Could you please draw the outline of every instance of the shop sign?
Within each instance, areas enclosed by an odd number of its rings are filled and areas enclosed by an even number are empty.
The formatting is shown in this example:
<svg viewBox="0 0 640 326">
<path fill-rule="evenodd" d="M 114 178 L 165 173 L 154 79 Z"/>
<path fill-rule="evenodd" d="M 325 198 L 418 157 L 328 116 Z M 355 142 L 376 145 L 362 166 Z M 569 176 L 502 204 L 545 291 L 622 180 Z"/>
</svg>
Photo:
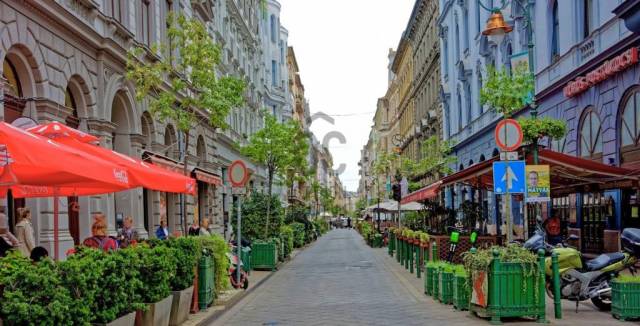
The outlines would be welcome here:
<svg viewBox="0 0 640 326">
<path fill-rule="evenodd" d="M 578 95 L 584 92 L 590 88 L 622 71 L 638 62 L 638 49 L 633 47 L 621 54 L 605 62 L 597 68 L 583 76 L 581 76 L 570 82 L 564 87 L 563 92 L 566 97 L 570 98 Z"/>
<path fill-rule="evenodd" d="M 549 165 L 526 165 L 526 184 L 527 192 L 526 201 L 527 203 L 546 202 L 550 201 L 550 170 Z"/>
</svg>

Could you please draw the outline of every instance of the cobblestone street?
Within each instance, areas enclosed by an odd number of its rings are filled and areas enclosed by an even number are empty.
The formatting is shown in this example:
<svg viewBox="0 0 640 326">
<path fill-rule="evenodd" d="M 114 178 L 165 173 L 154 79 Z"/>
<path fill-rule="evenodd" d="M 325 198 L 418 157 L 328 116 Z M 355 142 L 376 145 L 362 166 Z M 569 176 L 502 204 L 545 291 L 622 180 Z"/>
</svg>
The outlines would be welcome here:
<svg viewBox="0 0 640 326">
<path fill-rule="evenodd" d="M 449 311 L 453 308 L 438 305 L 430 310 L 427 304 L 428 298 L 404 278 L 394 274 L 405 271 L 394 269 L 390 261 L 378 252 L 367 247 L 355 230 L 335 230 L 330 232 L 300 254 L 290 263 L 286 265 L 263 285 L 240 302 L 217 321 L 214 325 L 416 325 L 460 325 L 467 324 L 472 320 L 467 313 L 455 313 Z M 447 310 L 444 314 L 437 313 L 438 310 Z"/>
</svg>

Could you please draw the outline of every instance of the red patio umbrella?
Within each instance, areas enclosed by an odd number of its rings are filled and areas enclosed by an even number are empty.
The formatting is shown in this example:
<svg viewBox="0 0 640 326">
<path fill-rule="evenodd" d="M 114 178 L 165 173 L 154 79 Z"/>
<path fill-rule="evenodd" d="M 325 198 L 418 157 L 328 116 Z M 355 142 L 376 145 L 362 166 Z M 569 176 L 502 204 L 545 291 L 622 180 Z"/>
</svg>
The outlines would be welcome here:
<svg viewBox="0 0 640 326">
<path fill-rule="evenodd" d="M 40 126 L 32 127 L 28 131 L 38 134 L 95 156 L 109 161 L 128 169 L 129 183 L 131 187 L 143 187 L 152 190 L 175 193 L 179 193 L 194 194 L 196 190 L 196 183 L 194 179 L 182 174 L 176 173 L 154 165 L 91 143 L 93 140 L 82 132 L 57 122 L 54 122 Z"/>
<path fill-rule="evenodd" d="M 112 192 L 130 189 L 128 172 L 126 168 L 44 137 L 33 134 L 3 122 L 0 122 L 0 196 L 5 196 L 9 189 L 15 190 L 17 195 L 31 193 L 31 197 L 47 197 L 53 195 L 54 199 L 54 242 L 55 258 L 58 259 L 58 195 L 81 189 L 96 191 Z M 39 191 L 41 196 L 34 196 Z"/>
</svg>

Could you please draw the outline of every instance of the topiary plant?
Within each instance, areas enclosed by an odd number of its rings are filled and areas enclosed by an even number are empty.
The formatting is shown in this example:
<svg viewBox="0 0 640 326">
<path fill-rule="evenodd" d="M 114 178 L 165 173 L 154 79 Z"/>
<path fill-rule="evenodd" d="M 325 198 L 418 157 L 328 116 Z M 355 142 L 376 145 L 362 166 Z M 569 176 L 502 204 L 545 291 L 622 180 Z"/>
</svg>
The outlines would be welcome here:
<svg viewBox="0 0 640 326">
<path fill-rule="evenodd" d="M 75 325 L 81 325 L 94 320 L 95 306 L 96 297 L 99 292 L 99 288 L 103 274 L 104 266 L 103 256 L 107 255 L 102 251 L 86 247 L 78 249 L 87 253 L 85 254 L 75 254 L 70 256 L 64 261 L 57 264 L 62 286 L 68 290 L 71 297 L 72 303 L 69 308 L 72 316 L 71 323 Z"/>
<path fill-rule="evenodd" d="M 12 250 L 6 257 L 0 258 L 0 282 L 2 286 L 0 290 L 0 315 L 6 324 L 13 325 L 57 325 L 68 324 L 72 321 L 76 321 L 86 325 L 89 321 L 86 311 L 81 311 L 82 315 L 73 317 L 71 306 L 73 301 L 67 289 L 63 286 L 55 264 L 49 259 L 34 264 L 18 252 Z"/>
<path fill-rule="evenodd" d="M 180 237 L 176 238 L 170 238 L 169 240 L 163 241 L 161 243 L 176 250 L 174 251 L 177 264 L 175 273 L 175 277 L 171 281 L 171 289 L 174 291 L 181 291 L 190 287 L 193 286 L 195 275 L 195 267 L 200 255 L 201 249 L 200 242 L 194 237 Z"/>
<path fill-rule="evenodd" d="M 142 302 L 147 303 L 155 303 L 169 296 L 171 289 L 171 284 L 176 275 L 177 265 L 177 250 L 166 246 L 157 246 L 152 248 L 145 244 L 133 248 L 140 258 L 140 264 L 138 265 L 142 287 L 140 292 Z"/>
<path fill-rule="evenodd" d="M 214 235 L 197 237 L 203 250 L 207 251 L 213 255 L 215 264 L 214 263 L 215 276 L 214 280 L 216 293 L 219 294 L 223 291 L 229 288 L 230 284 L 229 277 L 228 278 L 229 261 L 226 254 L 230 251 L 229 246 L 222 236 L 215 234 Z"/>
</svg>

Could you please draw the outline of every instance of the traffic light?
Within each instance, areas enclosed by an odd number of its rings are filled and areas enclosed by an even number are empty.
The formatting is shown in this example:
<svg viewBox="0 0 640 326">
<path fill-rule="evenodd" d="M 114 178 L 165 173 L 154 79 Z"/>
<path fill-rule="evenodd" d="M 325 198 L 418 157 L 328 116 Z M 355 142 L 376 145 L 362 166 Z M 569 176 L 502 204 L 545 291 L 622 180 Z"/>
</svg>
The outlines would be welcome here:
<svg viewBox="0 0 640 326">
<path fill-rule="evenodd" d="M 402 196 L 401 195 L 401 188 L 400 184 L 396 183 L 397 184 L 393 184 L 392 189 L 393 199 L 397 201 L 400 201 Z"/>
</svg>

